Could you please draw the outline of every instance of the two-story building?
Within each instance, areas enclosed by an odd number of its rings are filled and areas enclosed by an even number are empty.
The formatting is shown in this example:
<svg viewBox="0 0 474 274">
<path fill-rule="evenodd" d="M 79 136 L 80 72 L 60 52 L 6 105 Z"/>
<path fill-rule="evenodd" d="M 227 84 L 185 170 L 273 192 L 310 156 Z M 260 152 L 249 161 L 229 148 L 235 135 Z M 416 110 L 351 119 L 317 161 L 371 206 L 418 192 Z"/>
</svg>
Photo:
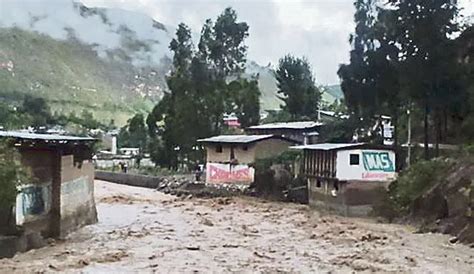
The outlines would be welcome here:
<svg viewBox="0 0 474 274">
<path fill-rule="evenodd" d="M 206 182 L 211 183 L 240 183 L 249 184 L 254 181 L 254 169 L 251 165 L 258 159 L 262 159 L 276 156 L 287 150 L 291 146 L 295 144 L 295 142 L 284 137 L 271 135 L 221 135 L 199 140 L 197 141 L 205 146 L 207 153 L 206 176 Z"/>
</svg>

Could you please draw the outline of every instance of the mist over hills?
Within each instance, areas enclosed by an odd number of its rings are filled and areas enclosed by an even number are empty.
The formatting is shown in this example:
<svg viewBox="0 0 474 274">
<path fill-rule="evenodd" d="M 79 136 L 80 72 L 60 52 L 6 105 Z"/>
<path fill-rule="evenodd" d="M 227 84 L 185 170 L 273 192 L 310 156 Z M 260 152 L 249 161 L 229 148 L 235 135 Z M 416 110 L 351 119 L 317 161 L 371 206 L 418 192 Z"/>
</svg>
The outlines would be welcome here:
<svg viewBox="0 0 474 274">
<path fill-rule="evenodd" d="M 174 27 L 166 26 L 144 14 L 117 9 L 91 8 L 78 2 L 68 1 L 47 0 L 42 2 L 24 1 L 3 1 L 0 10 L 0 100 L 18 105 L 26 94 L 43 97 L 51 104 L 53 111 L 64 113 L 79 113 L 84 109 L 90 110 L 102 121 L 115 120 L 118 125 L 122 124 L 135 113 L 149 111 L 160 99 L 167 87 L 165 77 L 171 66 L 171 55 L 168 46 L 174 34 Z M 277 109 L 281 103 L 276 94 L 277 87 L 272 68 L 261 66 L 254 62 L 248 61 L 247 74 L 259 74 L 259 86 L 262 92 L 261 103 L 262 109 Z"/>
</svg>

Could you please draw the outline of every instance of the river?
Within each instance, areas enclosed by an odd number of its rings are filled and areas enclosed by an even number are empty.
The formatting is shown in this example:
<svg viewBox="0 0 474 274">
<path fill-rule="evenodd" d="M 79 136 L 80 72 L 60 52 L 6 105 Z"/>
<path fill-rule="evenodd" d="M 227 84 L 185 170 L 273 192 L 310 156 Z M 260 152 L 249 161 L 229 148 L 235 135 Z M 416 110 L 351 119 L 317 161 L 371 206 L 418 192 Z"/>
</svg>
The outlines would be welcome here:
<svg viewBox="0 0 474 274">
<path fill-rule="evenodd" d="M 85 273 L 118 273 L 245 272 L 288 272 L 349 273 L 355 272 L 450 273 L 474 273 L 474 249 L 461 244 L 450 244 L 448 236 L 437 234 L 418 234 L 413 227 L 399 225 L 378 223 L 374 220 L 351 218 L 322 214 L 303 205 L 273 202 L 247 197 L 200 199 L 190 197 L 178 198 L 152 190 L 96 181 L 95 193 L 99 219 L 97 224 L 85 227 L 70 235 L 64 240 L 52 241 L 49 246 L 17 255 L 13 258 L 0 260 L 0 273 L 48 273 L 52 272 Z"/>
</svg>

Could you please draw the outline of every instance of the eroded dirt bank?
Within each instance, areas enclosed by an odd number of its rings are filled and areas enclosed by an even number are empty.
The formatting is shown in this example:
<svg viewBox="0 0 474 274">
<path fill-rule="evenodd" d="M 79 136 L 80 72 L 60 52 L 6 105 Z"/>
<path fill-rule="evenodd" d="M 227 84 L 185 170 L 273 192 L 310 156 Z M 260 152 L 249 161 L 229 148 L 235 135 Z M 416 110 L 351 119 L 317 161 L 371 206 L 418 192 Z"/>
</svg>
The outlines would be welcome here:
<svg viewBox="0 0 474 274">
<path fill-rule="evenodd" d="M 334 216 L 323 216 L 301 205 L 267 202 L 250 198 L 184 199 L 166 195 L 156 191 L 96 181 L 96 197 L 99 215 L 99 223 L 82 229 L 71 235 L 66 240 L 54 242 L 50 246 L 18 255 L 11 259 L 0 260 L 0 273 L 51 272 L 60 271 L 84 273 L 107 272 L 222 272 L 235 271 L 258 272 L 350 272 L 355 271 L 378 272 L 401 272 L 468 273 L 474 270 L 474 250 L 462 244 L 450 244 L 448 236 L 437 234 L 415 234 L 410 227 L 376 223 L 368 220 L 350 219 Z"/>
</svg>

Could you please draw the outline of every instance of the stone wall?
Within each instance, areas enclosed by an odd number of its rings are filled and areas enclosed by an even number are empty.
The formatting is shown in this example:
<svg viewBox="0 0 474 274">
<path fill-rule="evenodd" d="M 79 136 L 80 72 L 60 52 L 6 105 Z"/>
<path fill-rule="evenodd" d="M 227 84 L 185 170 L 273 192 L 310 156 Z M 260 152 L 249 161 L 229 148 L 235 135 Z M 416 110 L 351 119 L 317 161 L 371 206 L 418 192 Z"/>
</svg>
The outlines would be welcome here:
<svg viewBox="0 0 474 274">
<path fill-rule="evenodd" d="M 101 171 L 95 171 L 95 178 L 101 180 L 127 185 L 140 187 L 153 188 L 157 188 L 160 182 L 161 181 L 159 177 L 148 176 L 144 175 L 140 175 L 124 173 L 120 173 Z"/>
</svg>

